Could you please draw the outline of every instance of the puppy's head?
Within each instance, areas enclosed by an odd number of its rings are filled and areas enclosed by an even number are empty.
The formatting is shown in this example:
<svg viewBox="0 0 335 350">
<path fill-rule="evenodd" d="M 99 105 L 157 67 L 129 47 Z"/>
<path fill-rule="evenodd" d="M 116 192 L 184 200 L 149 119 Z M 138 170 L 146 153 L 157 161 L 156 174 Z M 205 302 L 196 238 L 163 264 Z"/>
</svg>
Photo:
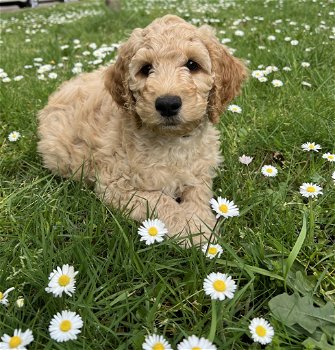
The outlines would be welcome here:
<svg viewBox="0 0 335 350">
<path fill-rule="evenodd" d="M 156 131 L 179 135 L 188 133 L 198 126 L 203 120 L 209 119 L 216 124 L 226 105 L 239 93 L 241 84 L 246 76 L 245 66 L 237 59 L 232 56 L 222 44 L 218 41 L 210 27 L 206 26 L 197 28 L 176 16 L 169 15 L 156 20 L 144 29 L 135 29 L 128 40 L 120 49 L 116 63 L 107 70 L 105 84 L 119 106 L 134 114 L 143 126 L 148 127 Z"/>
</svg>

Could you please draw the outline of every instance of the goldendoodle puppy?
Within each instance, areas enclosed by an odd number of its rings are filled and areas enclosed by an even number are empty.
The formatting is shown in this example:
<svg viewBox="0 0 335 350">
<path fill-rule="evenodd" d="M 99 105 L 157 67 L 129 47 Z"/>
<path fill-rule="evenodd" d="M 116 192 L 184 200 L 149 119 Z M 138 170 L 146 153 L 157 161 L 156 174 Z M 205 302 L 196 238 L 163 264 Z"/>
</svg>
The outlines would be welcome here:
<svg viewBox="0 0 335 350">
<path fill-rule="evenodd" d="M 109 67 L 81 75 L 63 84 L 50 98 L 48 104 L 39 114 L 39 141 L 38 150 L 42 156 L 46 167 L 64 177 L 82 178 L 95 184 L 95 190 L 103 200 L 116 208 L 127 210 L 133 219 L 142 221 L 149 217 L 157 217 L 165 223 L 171 235 L 180 235 L 197 243 L 208 238 L 215 221 L 209 205 L 213 175 L 221 160 L 219 148 L 219 133 L 212 124 L 217 123 L 226 105 L 239 93 L 241 84 L 246 76 L 245 66 L 238 59 L 234 58 L 216 38 L 210 27 L 204 26 L 197 28 L 176 16 L 168 15 L 154 21 L 144 29 L 135 29 L 128 40 L 121 46 L 116 63 Z"/>
</svg>

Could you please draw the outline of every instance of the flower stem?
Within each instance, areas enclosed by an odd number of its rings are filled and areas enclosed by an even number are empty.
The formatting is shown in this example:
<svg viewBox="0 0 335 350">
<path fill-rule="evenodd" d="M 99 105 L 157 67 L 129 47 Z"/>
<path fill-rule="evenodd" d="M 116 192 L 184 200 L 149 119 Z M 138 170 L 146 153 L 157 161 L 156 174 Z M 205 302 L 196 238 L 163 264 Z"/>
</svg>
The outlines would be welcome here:
<svg viewBox="0 0 335 350">
<path fill-rule="evenodd" d="M 314 241 L 314 235 L 315 221 L 315 217 L 313 205 L 313 199 L 311 198 L 309 198 L 309 228 L 308 241 L 311 245 Z"/>
<path fill-rule="evenodd" d="M 216 304 L 216 300 L 212 300 L 212 311 L 211 326 L 208 338 L 212 343 L 214 341 L 215 333 L 216 333 L 217 321 L 217 313 Z"/>
</svg>

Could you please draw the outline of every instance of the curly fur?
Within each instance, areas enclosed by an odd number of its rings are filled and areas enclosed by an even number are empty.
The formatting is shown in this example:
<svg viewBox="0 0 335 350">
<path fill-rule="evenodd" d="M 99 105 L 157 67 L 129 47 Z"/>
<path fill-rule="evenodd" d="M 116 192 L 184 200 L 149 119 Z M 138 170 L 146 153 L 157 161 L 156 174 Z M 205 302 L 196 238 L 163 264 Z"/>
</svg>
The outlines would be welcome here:
<svg viewBox="0 0 335 350">
<path fill-rule="evenodd" d="M 117 208 L 129 210 L 130 216 L 136 220 L 141 221 L 154 214 L 166 224 L 171 235 L 179 234 L 183 237 L 194 232 L 193 241 L 197 243 L 208 237 L 216 220 L 209 207 L 209 200 L 212 196 L 211 187 L 215 169 L 221 161 L 219 149 L 219 133 L 214 127 L 227 104 L 238 94 L 247 72 L 242 62 L 231 55 L 224 46 L 219 43 L 210 27 L 204 26 L 197 28 L 176 16 L 168 15 L 154 21 L 144 29 L 135 29 L 128 40 L 121 47 L 115 64 L 90 73 L 83 74 L 63 84 L 49 99 L 48 105 L 39 113 L 39 138 L 38 149 L 47 168 L 64 177 L 83 178 L 95 184 L 95 190 L 103 200 Z M 183 104 L 173 123 L 167 122 L 155 108 L 156 98 L 167 95 L 179 96 Z M 191 72 L 185 65 L 190 59 L 198 63 L 200 69 Z M 141 68 L 148 63 L 153 67 L 148 76 L 141 74 Z"/>
</svg>

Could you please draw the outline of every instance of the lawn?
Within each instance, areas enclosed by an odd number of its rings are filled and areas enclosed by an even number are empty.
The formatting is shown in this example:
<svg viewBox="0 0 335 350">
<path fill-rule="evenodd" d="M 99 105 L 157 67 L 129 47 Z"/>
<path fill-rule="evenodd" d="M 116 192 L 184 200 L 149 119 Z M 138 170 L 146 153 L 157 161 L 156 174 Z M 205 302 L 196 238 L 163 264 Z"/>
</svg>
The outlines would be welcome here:
<svg viewBox="0 0 335 350">
<path fill-rule="evenodd" d="M 141 349 L 146 335 L 159 334 L 169 341 L 173 350 L 186 337 L 193 335 L 211 340 L 219 350 L 265 349 L 335 349 L 335 251 L 335 163 L 331 157 L 335 152 L 335 44 L 335 15 L 332 1 L 181 1 L 129 0 L 117 14 L 105 8 L 103 1 L 83 1 L 1 14 L 0 63 L 0 301 L 4 301 L 4 291 L 16 287 L 8 295 L 8 305 L 0 304 L 0 336 L 13 335 L 14 329 L 32 329 L 34 340 L 27 349 L 104 349 Z M 219 220 L 216 228 L 220 235 L 218 242 L 224 250 L 221 256 L 210 260 L 199 247 L 184 249 L 171 239 L 147 246 L 137 233 L 139 225 L 124 214 L 103 204 L 86 184 L 58 178 L 45 169 L 37 152 L 37 113 L 47 102 L 48 96 L 64 81 L 83 71 L 90 71 L 114 61 L 118 46 L 134 28 L 146 26 L 155 18 L 168 13 L 176 14 L 196 25 L 207 23 L 216 28 L 218 37 L 239 57 L 247 61 L 250 74 L 241 94 L 233 103 L 242 109 L 226 110 L 219 124 L 224 161 L 214 181 L 215 199 L 219 196 L 233 200 L 240 210 L 239 217 Z M 82 317 L 83 326 L 76 340 L 59 343 L 51 338 L 48 329 L 51 318 L 61 310 L 72 310 Z M 57 298 L 45 291 L 50 273 L 62 264 L 71 264 L 77 272 L 75 293 Z M 222 272 L 232 277 L 238 287 L 232 299 L 212 300 L 203 290 L 204 279 L 212 272 Z M 250 320 L 259 316 L 271 323 L 275 333 L 271 343 L 265 346 L 253 341 L 249 329 Z M 312 183 L 322 187 L 322 193 L 314 198 L 305 198 L 299 190 L 303 183 Z M 274 166 L 279 173 L 273 177 L 264 176 L 261 171 L 264 165 Z M 307 142 L 316 142 L 322 149 L 305 151 L 301 146 Z M 249 165 L 242 164 L 238 158 L 244 154 L 254 158 Z M 21 136 L 11 142 L 8 137 L 14 130 Z M 24 298 L 24 307 L 19 307 L 15 301 Z"/>
</svg>

